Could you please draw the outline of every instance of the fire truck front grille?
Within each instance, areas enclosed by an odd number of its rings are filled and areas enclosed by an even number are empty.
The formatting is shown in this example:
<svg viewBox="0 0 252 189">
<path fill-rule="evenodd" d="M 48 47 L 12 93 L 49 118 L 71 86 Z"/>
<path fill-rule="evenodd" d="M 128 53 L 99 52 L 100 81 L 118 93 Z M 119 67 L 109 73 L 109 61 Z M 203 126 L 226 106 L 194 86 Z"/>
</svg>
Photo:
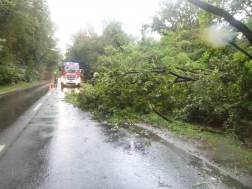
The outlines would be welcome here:
<svg viewBox="0 0 252 189">
<path fill-rule="evenodd" d="M 66 78 L 67 76 L 67 80 L 75 80 L 76 76 L 74 75 L 67 75 Z"/>
</svg>

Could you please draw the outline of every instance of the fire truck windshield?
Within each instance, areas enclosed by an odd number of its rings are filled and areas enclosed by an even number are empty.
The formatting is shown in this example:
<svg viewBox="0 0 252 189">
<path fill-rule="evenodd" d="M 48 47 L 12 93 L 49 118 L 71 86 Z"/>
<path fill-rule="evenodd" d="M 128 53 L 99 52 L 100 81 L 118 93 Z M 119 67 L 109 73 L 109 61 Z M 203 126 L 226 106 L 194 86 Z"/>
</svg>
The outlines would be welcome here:
<svg viewBox="0 0 252 189">
<path fill-rule="evenodd" d="M 64 66 L 64 67 L 63 71 L 66 72 L 75 73 L 79 72 L 79 67 L 77 66 Z"/>
</svg>

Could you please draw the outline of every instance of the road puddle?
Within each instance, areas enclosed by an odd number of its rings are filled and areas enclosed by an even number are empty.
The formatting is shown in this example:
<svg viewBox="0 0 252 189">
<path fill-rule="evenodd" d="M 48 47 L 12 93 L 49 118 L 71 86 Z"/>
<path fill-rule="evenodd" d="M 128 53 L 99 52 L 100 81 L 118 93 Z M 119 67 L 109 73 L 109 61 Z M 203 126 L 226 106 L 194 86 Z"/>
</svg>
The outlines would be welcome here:
<svg viewBox="0 0 252 189">
<path fill-rule="evenodd" d="M 116 129 L 112 126 L 106 123 L 101 126 L 104 134 L 107 138 L 106 142 L 111 144 L 117 149 L 121 148 L 124 153 L 133 157 L 137 156 L 141 156 L 143 163 L 147 162 L 146 166 L 156 167 L 151 171 L 156 172 L 161 172 L 160 175 L 164 174 L 164 168 L 167 167 L 173 171 L 173 174 L 178 174 L 183 181 L 188 183 L 191 187 L 204 188 L 251 188 L 246 186 L 245 186 L 232 177 L 226 172 L 221 171 L 213 165 L 204 161 L 200 158 L 195 155 L 190 154 L 183 150 L 176 147 L 159 136 L 154 133 L 143 128 L 138 126 L 130 125 L 126 124 L 122 124 Z M 191 182 L 190 179 L 194 180 L 198 180 L 198 182 Z M 177 183 L 172 183 L 173 187 L 177 185 Z M 163 185 L 161 183 L 160 187 Z"/>
</svg>

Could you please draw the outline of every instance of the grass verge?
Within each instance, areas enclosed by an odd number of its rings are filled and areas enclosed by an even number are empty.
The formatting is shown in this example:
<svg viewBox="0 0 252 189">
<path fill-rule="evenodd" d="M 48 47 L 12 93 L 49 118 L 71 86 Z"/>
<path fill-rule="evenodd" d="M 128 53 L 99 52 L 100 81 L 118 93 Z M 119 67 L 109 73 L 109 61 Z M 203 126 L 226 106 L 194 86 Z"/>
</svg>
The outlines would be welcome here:
<svg viewBox="0 0 252 189">
<path fill-rule="evenodd" d="M 1 94 L 12 91 L 16 90 L 20 88 L 23 88 L 33 85 L 39 84 L 43 81 L 35 81 L 31 83 L 25 82 L 20 82 L 17 84 L 3 85 L 1 86 L 0 84 L 0 94 Z"/>
<path fill-rule="evenodd" d="M 80 85 L 84 88 L 92 88 L 94 86 L 92 84 L 84 83 L 83 83 Z"/>
</svg>

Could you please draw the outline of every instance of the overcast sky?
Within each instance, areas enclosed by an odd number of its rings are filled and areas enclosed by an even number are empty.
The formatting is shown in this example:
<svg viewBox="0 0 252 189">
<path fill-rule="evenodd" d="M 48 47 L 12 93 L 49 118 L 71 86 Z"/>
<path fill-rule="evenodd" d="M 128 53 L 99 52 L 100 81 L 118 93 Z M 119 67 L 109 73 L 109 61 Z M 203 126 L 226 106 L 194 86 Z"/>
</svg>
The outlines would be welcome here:
<svg viewBox="0 0 252 189">
<path fill-rule="evenodd" d="M 108 18 L 112 18 L 116 20 L 124 23 L 125 27 L 125 31 L 129 34 L 140 37 L 140 32 L 142 23 L 150 23 L 150 18 L 158 9 L 158 4 L 159 0 L 47 0 L 51 14 L 51 19 L 56 25 L 58 29 L 55 36 L 59 39 L 59 47 L 65 49 L 67 44 L 71 44 L 71 40 L 70 42 L 71 35 L 78 31 L 79 29 L 84 27 L 88 23 L 92 25 L 97 33 L 101 34 L 102 30 L 102 21 Z"/>
</svg>

